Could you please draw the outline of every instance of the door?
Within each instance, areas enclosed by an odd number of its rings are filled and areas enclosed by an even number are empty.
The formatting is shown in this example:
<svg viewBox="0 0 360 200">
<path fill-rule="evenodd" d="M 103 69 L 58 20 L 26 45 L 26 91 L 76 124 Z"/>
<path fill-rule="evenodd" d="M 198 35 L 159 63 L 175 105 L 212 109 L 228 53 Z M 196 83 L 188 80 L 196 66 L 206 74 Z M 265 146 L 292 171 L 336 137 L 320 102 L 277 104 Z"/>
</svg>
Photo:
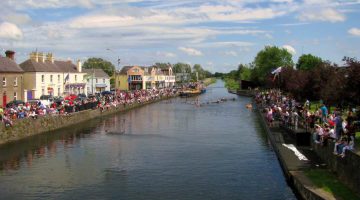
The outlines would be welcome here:
<svg viewBox="0 0 360 200">
<path fill-rule="evenodd" d="M 7 96 L 5 91 L 3 94 L 3 108 L 5 108 L 7 103 Z"/>
<path fill-rule="evenodd" d="M 27 99 L 29 100 L 33 99 L 32 91 L 30 90 L 31 91 L 27 91 Z"/>
</svg>

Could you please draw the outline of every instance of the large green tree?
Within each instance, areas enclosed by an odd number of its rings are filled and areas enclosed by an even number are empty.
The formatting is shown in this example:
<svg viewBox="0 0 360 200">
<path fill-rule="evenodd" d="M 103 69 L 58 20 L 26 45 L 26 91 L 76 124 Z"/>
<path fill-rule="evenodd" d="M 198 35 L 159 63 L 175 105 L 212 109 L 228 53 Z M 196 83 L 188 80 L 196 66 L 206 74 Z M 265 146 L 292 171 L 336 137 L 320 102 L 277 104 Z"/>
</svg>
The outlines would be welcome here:
<svg viewBox="0 0 360 200">
<path fill-rule="evenodd" d="M 271 71 L 279 67 L 292 67 L 294 64 L 292 60 L 292 54 L 287 51 L 286 49 L 277 47 L 278 46 L 266 46 L 264 49 L 259 52 L 258 53 L 255 58 L 253 63 L 255 67 L 252 74 L 252 80 L 257 83 L 260 84 L 264 85 L 271 72 Z"/>
<path fill-rule="evenodd" d="M 317 67 L 321 65 L 323 62 L 321 58 L 313 55 L 311 54 L 305 54 L 301 56 L 300 56 L 296 65 L 296 68 L 299 70 L 309 70 Z"/>
<path fill-rule="evenodd" d="M 191 67 L 190 65 L 185 63 L 179 63 L 181 62 L 174 64 L 173 68 L 173 72 L 176 73 L 191 73 Z"/>
<path fill-rule="evenodd" d="M 245 80 L 249 81 L 251 79 L 251 75 L 252 69 L 251 70 L 250 66 L 242 64 L 241 63 L 238 67 L 238 80 Z"/>
<path fill-rule="evenodd" d="M 107 73 L 110 77 L 114 74 L 115 70 L 115 66 L 110 62 L 101 58 L 97 58 L 93 57 L 86 60 L 83 65 L 83 68 L 88 69 L 96 68 L 99 69 L 103 69 L 105 73 Z"/>
<path fill-rule="evenodd" d="M 170 66 L 172 65 L 169 63 L 158 63 L 160 62 L 156 63 L 155 63 L 154 67 L 155 66 L 162 69 L 165 68 L 169 67 Z"/>
</svg>

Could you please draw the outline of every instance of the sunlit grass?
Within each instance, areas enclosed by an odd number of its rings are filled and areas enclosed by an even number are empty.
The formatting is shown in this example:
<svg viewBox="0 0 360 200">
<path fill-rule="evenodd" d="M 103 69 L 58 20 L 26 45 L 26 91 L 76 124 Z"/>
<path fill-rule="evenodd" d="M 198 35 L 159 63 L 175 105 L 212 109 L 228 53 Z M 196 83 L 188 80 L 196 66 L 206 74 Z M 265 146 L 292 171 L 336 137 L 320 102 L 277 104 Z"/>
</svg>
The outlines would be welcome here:
<svg viewBox="0 0 360 200">
<path fill-rule="evenodd" d="M 315 185 L 332 194 L 337 198 L 347 200 L 355 200 L 360 199 L 360 197 L 358 196 L 342 183 L 332 174 L 327 170 L 321 169 L 310 169 L 312 170 L 305 171 L 305 173 Z"/>
</svg>

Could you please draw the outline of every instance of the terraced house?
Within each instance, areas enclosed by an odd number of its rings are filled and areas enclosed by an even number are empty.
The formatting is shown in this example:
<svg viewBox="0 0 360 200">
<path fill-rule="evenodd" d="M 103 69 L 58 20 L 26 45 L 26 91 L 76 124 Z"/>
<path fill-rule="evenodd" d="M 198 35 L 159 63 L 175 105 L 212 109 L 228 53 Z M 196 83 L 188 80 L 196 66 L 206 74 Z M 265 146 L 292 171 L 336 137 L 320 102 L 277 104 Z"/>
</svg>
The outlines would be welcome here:
<svg viewBox="0 0 360 200">
<path fill-rule="evenodd" d="M 23 89 L 23 82 L 22 84 L 23 76 L 23 71 L 15 61 L 15 52 L 13 51 L 9 51 L 9 50 L 4 53 L 6 53 L 6 57 L 4 57 L 0 56 L 0 79 L 1 83 L 0 88 L 0 106 L 1 104 L 4 108 L 8 102 L 15 100 L 24 100 Z"/>
<path fill-rule="evenodd" d="M 26 91 L 26 99 L 38 99 L 42 95 L 65 96 L 70 94 L 74 94 L 87 93 L 86 81 L 83 77 L 87 74 L 82 71 L 82 66 L 80 61 L 77 62 L 77 66 L 70 61 L 56 61 L 54 58 L 52 53 L 45 54 L 37 52 L 32 52 L 29 59 L 19 65 L 24 70 L 24 88 Z"/>
</svg>

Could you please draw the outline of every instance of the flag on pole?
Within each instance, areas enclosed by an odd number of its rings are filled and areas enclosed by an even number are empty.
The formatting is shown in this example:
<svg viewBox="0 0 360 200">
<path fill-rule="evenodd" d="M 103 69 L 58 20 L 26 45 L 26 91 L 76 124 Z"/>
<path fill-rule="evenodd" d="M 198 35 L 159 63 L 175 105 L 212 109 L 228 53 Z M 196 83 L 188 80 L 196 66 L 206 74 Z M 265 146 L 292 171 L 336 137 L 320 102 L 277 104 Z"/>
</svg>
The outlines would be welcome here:
<svg viewBox="0 0 360 200">
<path fill-rule="evenodd" d="M 68 73 L 65 78 L 64 80 L 66 83 L 69 79 L 69 73 Z"/>
<path fill-rule="evenodd" d="M 283 67 L 279 67 L 277 68 L 270 73 L 274 74 L 273 80 L 272 81 L 274 82 L 276 78 L 279 74 L 280 72 L 281 74 L 282 68 Z"/>
<path fill-rule="evenodd" d="M 279 67 L 277 68 L 270 73 L 275 74 L 281 73 L 282 69 L 282 67 Z"/>
</svg>

